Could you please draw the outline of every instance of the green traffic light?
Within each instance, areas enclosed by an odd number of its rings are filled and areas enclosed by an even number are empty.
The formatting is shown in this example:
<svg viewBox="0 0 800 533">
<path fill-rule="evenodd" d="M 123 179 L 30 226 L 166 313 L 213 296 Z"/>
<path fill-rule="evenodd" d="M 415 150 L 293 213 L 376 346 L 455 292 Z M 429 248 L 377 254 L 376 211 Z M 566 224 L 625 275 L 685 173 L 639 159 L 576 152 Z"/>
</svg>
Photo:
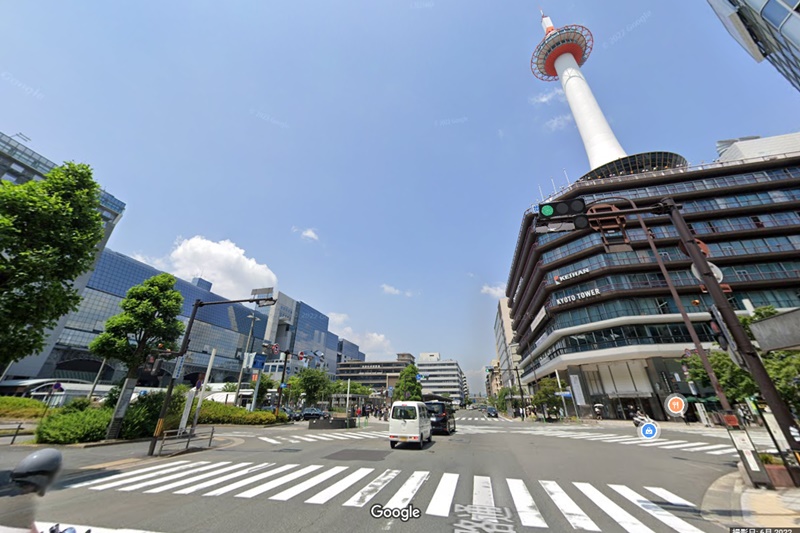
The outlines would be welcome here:
<svg viewBox="0 0 800 533">
<path fill-rule="evenodd" d="M 551 217 L 554 213 L 554 209 L 552 205 L 543 205 L 541 209 L 541 214 L 546 217 Z"/>
</svg>

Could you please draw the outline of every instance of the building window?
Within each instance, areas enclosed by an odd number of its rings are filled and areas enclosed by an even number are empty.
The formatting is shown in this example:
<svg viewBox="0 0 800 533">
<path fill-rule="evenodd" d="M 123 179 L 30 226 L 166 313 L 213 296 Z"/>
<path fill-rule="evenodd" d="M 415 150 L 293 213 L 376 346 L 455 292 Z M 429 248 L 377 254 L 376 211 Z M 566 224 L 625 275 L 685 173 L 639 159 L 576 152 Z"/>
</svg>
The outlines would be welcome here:
<svg viewBox="0 0 800 533">
<path fill-rule="evenodd" d="M 787 17 L 789 14 L 789 10 L 782 3 L 777 0 L 769 0 L 764 7 L 762 11 L 762 15 L 764 19 L 777 29 L 779 29 L 782 23 Z"/>
<path fill-rule="evenodd" d="M 668 314 L 670 311 L 669 306 L 669 302 L 666 300 L 661 298 L 657 298 L 656 301 L 658 309 L 659 314 Z"/>
</svg>

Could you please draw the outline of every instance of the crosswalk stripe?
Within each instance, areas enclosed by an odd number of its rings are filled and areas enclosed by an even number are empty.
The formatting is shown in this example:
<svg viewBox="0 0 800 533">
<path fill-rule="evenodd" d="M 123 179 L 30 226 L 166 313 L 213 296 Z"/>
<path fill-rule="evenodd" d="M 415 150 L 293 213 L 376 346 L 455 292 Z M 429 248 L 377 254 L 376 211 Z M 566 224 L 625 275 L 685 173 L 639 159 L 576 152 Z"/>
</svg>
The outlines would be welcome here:
<svg viewBox="0 0 800 533">
<path fill-rule="evenodd" d="M 216 496 L 224 494 L 253 483 L 299 466 L 298 464 L 290 464 L 288 465 L 284 465 L 257 475 L 220 488 L 203 495 L 205 496 Z"/>
<path fill-rule="evenodd" d="M 735 452 L 738 453 L 735 447 L 730 447 L 719 450 L 706 452 L 706 453 L 713 455 L 717 455 L 733 453 Z"/>
<path fill-rule="evenodd" d="M 567 519 L 574 529 L 580 529 L 592 531 L 602 531 L 561 488 L 555 481 L 550 481 L 540 480 L 539 482 L 564 516 Z"/>
<path fill-rule="evenodd" d="M 449 515 L 459 476 L 459 474 L 448 473 L 444 473 L 426 510 L 426 514 L 437 516 L 448 517 Z"/>
<path fill-rule="evenodd" d="M 307 474 L 323 467 L 323 465 L 310 465 L 300 470 L 290 473 L 261 485 L 248 490 L 234 496 L 238 498 L 251 498 L 294 480 Z"/>
<path fill-rule="evenodd" d="M 167 476 L 149 480 L 119 488 L 118 491 L 128 491 L 128 492 L 150 486 L 159 484 L 166 481 L 171 481 L 194 474 L 214 469 L 231 463 L 228 461 L 219 463 L 206 465 Z"/>
<path fill-rule="evenodd" d="M 620 485 L 609 485 L 609 487 L 663 523 L 671 527 L 679 533 L 702 533 L 702 531 L 648 500 L 626 486 Z"/>
<path fill-rule="evenodd" d="M 268 468 L 276 463 L 264 463 L 259 465 L 253 466 L 240 471 L 207 481 L 175 492 L 173 494 L 189 494 L 211 486 L 218 485 L 234 478 L 253 473 L 264 468 Z"/>
<path fill-rule="evenodd" d="M 294 436 L 294 438 L 299 439 L 303 441 L 310 442 L 315 442 L 315 439 L 310 438 L 302 436 Z"/>
<path fill-rule="evenodd" d="M 343 506 L 362 507 L 378 494 L 378 492 L 382 489 L 400 473 L 400 470 L 387 470 L 371 482 L 365 487 L 343 504 Z"/>
<path fill-rule="evenodd" d="M 178 461 L 167 464 L 162 464 L 155 466 L 122 473 L 113 475 L 75 484 L 69 485 L 65 488 L 80 488 L 106 481 L 111 481 L 148 472 L 165 469 L 180 464 L 190 463 L 189 461 Z"/>
<path fill-rule="evenodd" d="M 717 445 L 712 445 L 706 446 L 699 448 L 694 448 L 686 451 L 705 451 L 717 449 L 721 448 L 725 448 L 731 446 L 728 444 L 715 444 Z"/>
<path fill-rule="evenodd" d="M 688 501 L 676 495 L 665 489 L 658 487 L 643 487 L 647 490 L 659 496 L 674 505 L 686 506 L 691 507 L 696 507 L 695 505 Z"/>
<path fill-rule="evenodd" d="M 346 437 L 346 438 L 358 440 L 363 438 L 360 436 L 355 435 L 348 433 L 344 433 L 346 434 L 342 434 L 342 436 Z"/>
<path fill-rule="evenodd" d="M 170 484 L 145 491 L 146 494 L 164 492 L 178 487 L 196 482 L 205 479 L 216 476 L 223 473 L 242 468 L 242 467 L 253 463 L 241 463 L 235 464 L 196 476 L 174 482 Z M 220 463 L 214 466 L 218 467 L 226 463 Z"/>
<path fill-rule="evenodd" d="M 268 499 L 282 501 L 287 501 L 291 498 L 309 489 L 347 469 L 347 467 L 337 466 L 319 474 L 293 487 L 271 497 Z"/>
<path fill-rule="evenodd" d="M 341 440 L 350 440 L 346 437 L 341 435 L 335 434 L 329 434 L 328 436 L 334 439 Z"/>
<path fill-rule="evenodd" d="M 638 438 L 633 438 L 629 436 L 625 436 L 621 437 L 615 437 L 604 439 L 597 439 L 603 442 L 607 442 L 610 443 L 629 440 L 633 439 L 634 440 L 638 440 Z"/>
<path fill-rule="evenodd" d="M 537 507 L 523 480 L 519 479 L 506 479 L 507 483 L 522 526 L 547 528 L 548 527 L 543 517 Z"/>
<path fill-rule="evenodd" d="M 663 448 L 666 446 L 670 445 L 674 445 L 682 443 L 687 443 L 687 441 L 683 440 L 675 440 L 673 441 L 669 441 L 660 443 L 656 443 L 656 447 Z"/>
<path fill-rule="evenodd" d="M 702 442 L 690 442 L 688 443 L 672 445 L 664 446 L 663 445 L 662 449 L 673 449 L 688 448 L 705 445 L 708 443 Z"/>
<path fill-rule="evenodd" d="M 669 443 L 686 442 L 684 441 L 673 441 L 666 439 L 654 439 L 644 442 L 641 446 L 647 447 L 658 446 L 662 446 Z"/>
<path fill-rule="evenodd" d="M 202 461 L 193 463 L 183 464 L 151 473 L 135 476 L 131 478 L 115 481 L 97 486 L 91 487 L 92 490 L 104 490 L 133 482 L 136 482 L 173 472 L 192 466 L 199 465 L 208 464 L 208 461 Z"/>
<path fill-rule="evenodd" d="M 427 471 L 415 471 L 387 503 L 384 507 L 391 509 L 401 509 L 407 507 L 410 502 L 421 486 L 429 477 L 430 473 Z"/>
<path fill-rule="evenodd" d="M 475 506 L 485 506 L 494 507 L 494 500 L 492 487 L 490 478 L 486 476 L 474 476 L 473 481 L 473 493 L 472 504 Z"/>
<path fill-rule="evenodd" d="M 320 435 L 308 435 L 305 437 L 313 439 L 318 439 L 324 441 L 329 441 L 334 440 L 329 437 Z"/>
<path fill-rule="evenodd" d="M 374 468 L 361 468 L 305 501 L 305 503 L 320 504 L 324 504 L 325 503 L 363 478 L 374 470 Z"/>
<path fill-rule="evenodd" d="M 596 434 L 587 434 L 574 437 L 576 439 L 586 439 L 603 438 L 617 436 L 614 434 L 601 434 L 599 435 L 595 433 Z"/>
<path fill-rule="evenodd" d="M 605 512 L 629 533 L 655 533 L 653 530 L 646 526 L 610 499 L 589 483 L 584 483 L 574 482 L 573 484 L 601 509 Z"/>
<path fill-rule="evenodd" d="M 281 444 L 281 442 L 277 440 L 266 437 L 259 437 L 260 440 L 267 442 L 271 444 Z"/>
</svg>

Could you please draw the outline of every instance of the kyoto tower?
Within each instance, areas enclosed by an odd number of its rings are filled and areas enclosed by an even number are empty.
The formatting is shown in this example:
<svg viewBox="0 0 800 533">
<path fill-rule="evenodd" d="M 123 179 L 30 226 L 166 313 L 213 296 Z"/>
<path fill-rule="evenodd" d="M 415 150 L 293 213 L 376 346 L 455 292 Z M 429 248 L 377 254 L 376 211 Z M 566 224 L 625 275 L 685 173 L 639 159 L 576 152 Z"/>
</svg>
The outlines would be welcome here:
<svg viewBox="0 0 800 533">
<path fill-rule="evenodd" d="M 592 171 L 583 177 L 589 179 L 623 175 L 683 166 L 687 164 L 683 157 L 667 152 L 651 152 L 628 156 L 616 138 L 581 71 L 581 67 L 592 53 L 593 37 L 588 28 L 580 25 L 570 25 L 555 29 L 550 18 L 542 13 L 542 26 L 546 35 L 533 52 L 530 68 L 536 77 L 545 81 L 553 81 L 559 79 L 584 145 Z"/>
</svg>

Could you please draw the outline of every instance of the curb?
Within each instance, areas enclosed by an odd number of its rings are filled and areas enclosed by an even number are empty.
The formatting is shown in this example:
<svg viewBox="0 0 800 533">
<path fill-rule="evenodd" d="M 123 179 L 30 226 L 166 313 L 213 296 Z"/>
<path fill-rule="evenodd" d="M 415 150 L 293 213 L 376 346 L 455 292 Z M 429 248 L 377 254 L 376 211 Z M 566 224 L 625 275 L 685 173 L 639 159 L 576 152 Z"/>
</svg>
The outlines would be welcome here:
<svg viewBox="0 0 800 533">
<path fill-rule="evenodd" d="M 704 496 L 700 508 L 701 517 L 707 521 L 713 522 L 725 528 L 744 527 L 749 527 L 743 515 L 748 512 L 741 509 L 741 499 L 745 485 L 738 471 L 720 477 L 709 487 Z"/>
</svg>

